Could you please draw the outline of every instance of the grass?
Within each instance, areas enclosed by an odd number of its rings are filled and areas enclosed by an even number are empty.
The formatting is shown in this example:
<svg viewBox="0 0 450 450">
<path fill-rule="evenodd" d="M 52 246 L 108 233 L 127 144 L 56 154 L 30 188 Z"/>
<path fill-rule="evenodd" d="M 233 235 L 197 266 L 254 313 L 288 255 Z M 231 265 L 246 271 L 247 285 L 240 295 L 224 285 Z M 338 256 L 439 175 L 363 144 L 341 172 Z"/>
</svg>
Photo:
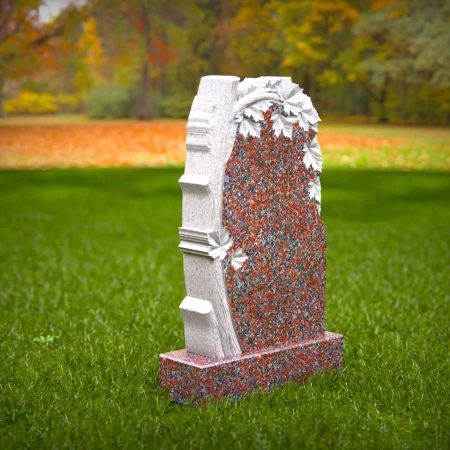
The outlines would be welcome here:
<svg viewBox="0 0 450 450">
<path fill-rule="evenodd" d="M 166 392 L 161 392 L 158 383 L 158 354 L 183 347 L 183 328 L 178 306 L 185 295 L 181 254 L 178 250 L 177 226 L 181 224 L 181 195 L 177 183 L 181 169 L 91 169 L 81 170 L 0 172 L 0 448 L 335 448 L 370 448 L 441 449 L 450 447 L 449 277 L 450 259 L 450 178 L 447 173 L 392 172 L 329 170 L 323 173 L 323 217 L 328 227 L 327 330 L 345 334 L 345 367 L 341 373 L 320 374 L 303 387 L 293 384 L 273 390 L 270 394 L 253 393 L 236 402 L 215 403 L 200 409 L 171 403 Z"/>
</svg>

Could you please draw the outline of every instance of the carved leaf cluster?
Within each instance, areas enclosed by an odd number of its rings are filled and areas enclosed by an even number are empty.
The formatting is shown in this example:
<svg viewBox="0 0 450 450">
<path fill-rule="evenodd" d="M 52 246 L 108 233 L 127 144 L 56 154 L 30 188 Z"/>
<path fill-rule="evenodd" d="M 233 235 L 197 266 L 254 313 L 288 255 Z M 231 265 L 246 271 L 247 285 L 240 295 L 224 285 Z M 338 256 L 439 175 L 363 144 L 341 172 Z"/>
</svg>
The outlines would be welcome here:
<svg viewBox="0 0 450 450">
<path fill-rule="evenodd" d="M 235 122 L 239 123 L 239 133 L 246 138 L 249 136 L 256 137 L 260 137 L 260 128 L 257 124 L 264 119 L 263 113 L 269 109 L 271 105 L 279 105 L 272 115 L 273 127 L 277 138 L 282 134 L 292 140 L 293 123 L 298 122 L 300 127 L 307 131 L 311 128 L 317 133 L 318 123 L 321 119 L 312 104 L 311 100 L 298 85 L 286 79 L 281 79 L 274 82 L 269 80 L 265 85 L 254 83 L 250 80 L 245 80 L 239 85 L 238 92 L 238 102 L 240 106 L 235 115 Z"/>
</svg>

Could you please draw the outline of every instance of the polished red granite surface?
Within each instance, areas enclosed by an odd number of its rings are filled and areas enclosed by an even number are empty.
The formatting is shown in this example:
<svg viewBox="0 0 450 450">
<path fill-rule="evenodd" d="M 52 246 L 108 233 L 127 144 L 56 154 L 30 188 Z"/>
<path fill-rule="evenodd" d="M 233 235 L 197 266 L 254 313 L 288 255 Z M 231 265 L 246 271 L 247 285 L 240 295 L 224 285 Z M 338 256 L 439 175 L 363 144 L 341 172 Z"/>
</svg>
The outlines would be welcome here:
<svg viewBox="0 0 450 450">
<path fill-rule="evenodd" d="M 283 136 L 275 137 L 271 120 L 271 112 L 267 111 L 261 124 L 261 138 L 244 138 L 238 133 L 232 153 L 226 165 L 223 198 L 223 224 L 234 240 L 230 253 L 240 248 L 248 258 L 241 268 L 235 269 L 231 263 L 231 258 L 225 259 L 226 283 L 234 324 L 244 352 L 260 349 L 320 336 L 325 332 L 325 247 L 326 231 L 315 203 L 309 196 L 308 185 L 318 174 L 311 168 L 305 169 L 303 145 L 315 136 L 312 131 L 308 134 L 294 124 L 293 140 Z"/>
<path fill-rule="evenodd" d="M 269 389 L 274 386 L 293 381 L 303 383 L 314 374 L 328 369 L 341 367 L 343 354 L 342 343 L 342 336 L 326 332 L 322 337 L 299 342 L 293 345 L 284 345 L 262 351 L 243 354 L 218 360 L 213 360 L 181 350 L 160 355 L 160 362 L 159 375 L 161 385 L 167 388 L 173 400 L 184 403 L 192 399 L 196 402 L 202 402 L 209 398 L 219 398 L 224 397 L 237 398 L 249 391 L 259 388 Z"/>
</svg>

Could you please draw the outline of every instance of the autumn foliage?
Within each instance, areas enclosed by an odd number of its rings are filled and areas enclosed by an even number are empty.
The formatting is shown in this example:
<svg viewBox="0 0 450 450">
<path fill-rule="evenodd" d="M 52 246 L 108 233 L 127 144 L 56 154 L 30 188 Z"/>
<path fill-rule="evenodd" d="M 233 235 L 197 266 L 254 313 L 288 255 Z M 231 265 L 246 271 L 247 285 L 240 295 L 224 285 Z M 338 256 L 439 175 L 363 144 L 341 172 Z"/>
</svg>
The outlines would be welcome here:
<svg viewBox="0 0 450 450">
<path fill-rule="evenodd" d="M 96 166 L 100 167 L 121 166 L 149 166 L 153 167 L 181 163 L 185 156 L 185 123 L 161 121 L 155 121 L 148 124 L 136 122 L 72 125 L 10 126 L 0 128 L 0 167 L 7 168 L 82 167 Z"/>
<path fill-rule="evenodd" d="M 184 164 L 186 153 L 185 145 L 186 125 L 184 121 L 158 121 L 145 123 L 132 121 L 98 122 L 62 125 L 38 124 L 0 126 L 0 168 L 19 169 L 77 167 L 116 167 L 120 166 L 153 167 Z M 325 167 L 397 168 L 410 170 L 419 168 L 450 169 L 450 132 L 446 130 L 436 130 L 399 128 L 383 129 L 381 134 L 375 127 L 360 127 L 329 126 L 325 125 L 320 127 L 319 138 Z"/>
<path fill-rule="evenodd" d="M 69 5 L 50 21 L 43 23 L 39 20 L 39 0 L 0 0 L 0 114 L 3 100 L 14 100 L 24 91 L 37 94 L 74 95 L 80 100 L 73 112 L 86 112 L 92 117 L 98 117 L 98 111 L 93 112 L 88 100 L 111 88 L 124 93 L 127 109 L 119 115 L 102 112 L 102 118 L 122 116 L 144 119 L 163 117 L 186 118 L 201 77 L 210 74 L 236 75 L 242 78 L 269 75 L 289 76 L 305 90 L 319 110 L 344 115 L 363 115 L 384 122 L 401 119 L 420 124 L 450 124 L 450 6 L 444 1 L 417 0 L 408 2 L 396 0 L 248 0 L 234 1 L 174 0 L 170 2 L 159 0 L 87 0 Z"/>
</svg>

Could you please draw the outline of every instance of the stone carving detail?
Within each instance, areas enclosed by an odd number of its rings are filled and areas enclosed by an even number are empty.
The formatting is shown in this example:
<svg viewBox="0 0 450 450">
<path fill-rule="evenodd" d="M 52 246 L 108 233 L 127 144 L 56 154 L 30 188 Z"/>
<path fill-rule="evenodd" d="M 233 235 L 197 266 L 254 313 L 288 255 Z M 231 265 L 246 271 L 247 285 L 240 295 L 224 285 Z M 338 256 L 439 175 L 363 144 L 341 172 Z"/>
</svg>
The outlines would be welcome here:
<svg viewBox="0 0 450 450">
<path fill-rule="evenodd" d="M 209 252 L 209 256 L 214 259 L 218 258 L 221 262 L 226 256 L 229 249 L 232 245 L 232 240 L 226 228 L 223 227 L 219 230 L 208 234 L 208 241 L 211 246 Z"/>
<path fill-rule="evenodd" d="M 263 112 L 267 111 L 272 105 L 276 105 L 275 114 L 272 115 L 273 127 L 278 138 L 281 134 L 292 139 L 293 123 L 297 123 L 307 132 L 311 127 L 316 133 L 318 129 L 318 122 L 321 120 L 310 99 L 297 84 L 293 83 L 288 78 L 281 78 L 276 81 L 269 80 L 261 86 L 261 79 L 254 83 L 252 79 L 244 80 L 238 88 L 238 101 L 235 113 L 235 121 L 240 124 L 239 133 L 246 137 L 250 135 L 254 137 L 260 137 L 260 122 L 264 119 Z"/>
<path fill-rule="evenodd" d="M 190 337 L 186 339 L 187 350 L 209 356 L 212 350 L 205 345 L 204 349 L 193 342 L 201 342 L 203 338 L 193 339 L 194 331 L 200 332 L 200 324 L 204 324 L 213 336 L 217 332 L 220 339 L 214 343 L 215 353 L 230 356 L 242 352 L 233 324 L 225 284 L 223 260 L 231 244 L 227 239 L 229 235 L 222 227 L 222 212 L 223 168 L 227 153 L 232 148 L 237 126 L 233 124 L 233 110 L 239 78 L 232 77 L 209 76 L 202 78 L 198 93 L 193 102 L 187 125 L 187 153 L 185 173 L 179 180 L 183 193 L 183 203 L 182 226 L 179 230 L 181 242 L 179 247 L 183 252 L 187 297 L 211 303 L 212 311 L 194 320 L 205 309 L 191 308 L 182 314 L 185 324 L 185 331 Z M 191 299 L 187 305 L 193 304 Z"/>
<path fill-rule="evenodd" d="M 259 138 L 261 131 L 261 124 L 264 120 L 264 112 L 271 110 L 272 129 L 276 138 L 283 136 L 292 140 L 295 123 L 306 132 L 313 131 L 315 136 L 306 139 L 301 150 L 305 153 L 303 161 L 307 169 L 311 167 L 318 172 L 322 172 L 322 160 L 320 147 L 315 135 L 318 131 L 318 124 L 321 120 L 310 99 L 297 84 L 286 78 L 281 78 L 275 81 L 272 76 L 267 79 L 247 79 L 240 83 L 238 88 L 237 105 L 234 111 L 235 122 L 239 124 L 238 131 L 244 138 L 250 137 Z M 320 196 L 315 198 L 320 212 Z"/>
<path fill-rule="evenodd" d="M 185 326 L 186 349 L 160 355 L 160 380 L 176 401 L 186 401 L 192 397 L 201 400 L 214 396 L 239 396 L 252 389 L 293 380 L 304 381 L 316 371 L 342 366 L 342 337 L 325 331 L 325 227 L 320 217 L 322 156 L 317 138 L 319 117 L 310 99 L 299 86 L 286 77 L 249 78 L 240 82 L 237 77 L 208 76 L 202 79 L 189 116 L 186 141 L 187 153 L 185 173 L 179 180 L 183 195 L 182 226 L 179 231 L 183 256 L 187 295 L 180 306 Z"/>
<path fill-rule="evenodd" d="M 304 159 L 304 163 L 306 168 L 312 167 L 315 171 L 322 172 L 322 163 L 321 152 L 319 144 L 315 136 L 308 144 L 303 147 L 303 151 L 305 152 Z"/>
<path fill-rule="evenodd" d="M 224 227 L 214 232 L 206 232 L 194 229 L 184 228 L 179 228 L 179 234 L 181 241 L 179 247 L 183 252 L 195 254 L 203 256 L 207 256 L 213 259 L 219 259 L 220 262 L 226 257 L 229 249 L 232 245 L 232 240 L 226 229 Z"/>
<path fill-rule="evenodd" d="M 189 151 L 210 151 L 213 144 L 212 133 L 214 124 L 211 121 L 212 118 L 217 105 L 217 99 L 210 96 L 197 95 L 192 106 L 192 110 L 198 112 L 194 115 L 193 115 L 187 126 L 187 133 L 186 146 Z"/>
<path fill-rule="evenodd" d="M 320 214 L 321 196 L 321 186 L 319 177 L 315 177 L 309 184 L 309 197 L 314 200 L 316 201 L 318 208 Z"/>
<path fill-rule="evenodd" d="M 235 270 L 242 268 L 246 260 L 248 260 L 248 256 L 243 252 L 242 248 L 238 248 L 233 252 L 231 260 L 231 264 Z"/>
<path fill-rule="evenodd" d="M 220 333 L 218 321 L 211 303 L 207 301 L 186 296 L 180 306 L 185 326 L 185 337 L 186 345 L 193 353 L 205 355 L 210 358 L 221 358 L 225 356 L 223 350 L 220 338 Z"/>
</svg>

